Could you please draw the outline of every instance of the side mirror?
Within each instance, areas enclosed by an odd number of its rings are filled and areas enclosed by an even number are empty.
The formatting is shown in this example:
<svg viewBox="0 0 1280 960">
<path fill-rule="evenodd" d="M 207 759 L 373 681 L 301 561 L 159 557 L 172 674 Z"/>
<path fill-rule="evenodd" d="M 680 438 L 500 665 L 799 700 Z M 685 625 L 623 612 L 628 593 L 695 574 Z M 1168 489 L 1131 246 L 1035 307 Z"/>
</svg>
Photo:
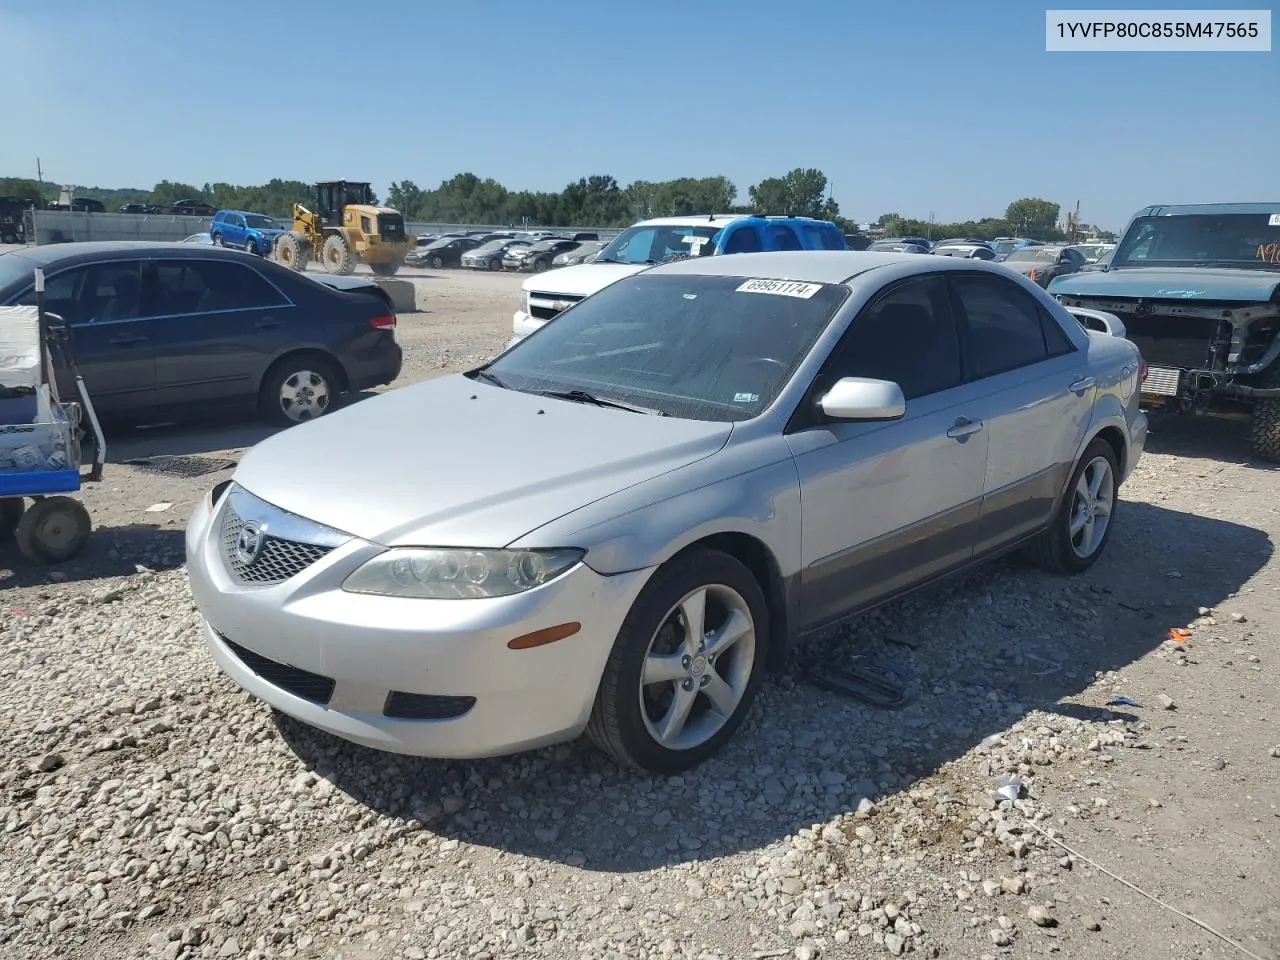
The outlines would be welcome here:
<svg viewBox="0 0 1280 960">
<path fill-rule="evenodd" d="M 818 401 L 818 407 L 826 416 L 837 420 L 860 421 L 878 421 L 899 419 L 905 414 L 906 401 L 899 384 L 890 381 L 853 377 L 839 379 Z"/>
<path fill-rule="evenodd" d="M 64 318 L 57 314 L 47 312 L 45 315 L 46 329 L 51 339 L 60 342 L 66 342 L 69 338 L 69 328 Z"/>
</svg>

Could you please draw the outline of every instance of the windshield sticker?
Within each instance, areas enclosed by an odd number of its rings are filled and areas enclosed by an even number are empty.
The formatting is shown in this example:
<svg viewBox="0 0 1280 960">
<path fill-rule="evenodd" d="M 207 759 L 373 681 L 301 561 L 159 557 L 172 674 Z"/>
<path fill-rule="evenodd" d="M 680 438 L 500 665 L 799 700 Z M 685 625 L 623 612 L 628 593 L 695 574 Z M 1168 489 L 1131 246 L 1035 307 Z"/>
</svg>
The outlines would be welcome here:
<svg viewBox="0 0 1280 960">
<path fill-rule="evenodd" d="M 754 403 L 759 401 L 759 395 L 755 393 L 743 392 L 734 393 L 734 403 Z"/>
<path fill-rule="evenodd" d="M 1270 264 L 1280 265 L 1280 243 L 1272 242 L 1259 245 L 1257 252 L 1258 259 L 1265 263 Z"/>
<path fill-rule="evenodd" d="M 706 242 L 708 238 L 696 235 L 690 235 L 682 238 L 682 242 L 691 246 L 700 247 Z"/>
<path fill-rule="evenodd" d="M 682 295 L 683 299 L 692 301 L 697 299 L 698 295 L 693 293 L 686 293 Z"/>
<path fill-rule="evenodd" d="M 1268 226 L 1273 227 L 1280 227 L 1280 213 L 1274 213 L 1270 215 L 1268 222 Z"/>
<path fill-rule="evenodd" d="M 760 293 L 778 295 L 807 299 L 811 298 L 822 288 L 822 284 L 793 281 L 761 279 L 752 279 L 746 281 L 737 288 L 735 292 Z"/>
</svg>

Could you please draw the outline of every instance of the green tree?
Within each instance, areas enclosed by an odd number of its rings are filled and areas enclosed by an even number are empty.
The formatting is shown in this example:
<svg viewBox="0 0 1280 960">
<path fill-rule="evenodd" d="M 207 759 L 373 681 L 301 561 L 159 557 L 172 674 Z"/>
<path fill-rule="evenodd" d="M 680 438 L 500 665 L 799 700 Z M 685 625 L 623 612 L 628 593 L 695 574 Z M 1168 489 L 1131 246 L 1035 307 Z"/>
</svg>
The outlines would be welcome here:
<svg viewBox="0 0 1280 960">
<path fill-rule="evenodd" d="M 35 180 L 20 178 L 2 177 L 0 181 L 0 196 L 13 196 L 29 201 L 38 206 L 42 206 L 44 200 L 40 186 Z"/>
<path fill-rule="evenodd" d="M 166 179 L 156 184 L 149 195 L 149 202 L 158 205 L 169 205 L 178 200 L 191 199 L 209 203 L 209 198 L 205 191 L 188 184 L 173 182 Z"/>
<path fill-rule="evenodd" d="M 1009 226 L 1020 232 L 1020 235 L 1028 235 L 1039 238 L 1058 233 L 1057 224 L 1060 209 L 1059 205 L 1039 198 L 1024 198 L 1011 202 L 1006 209 L 1004 219 Z"/>
<path fill-rule="evenodd" d="M 796 168 L 781 177 L 767 178 L 749 189 L 750 204 L 756 212 L 767 215 L 807 216 L 829 219 L 839 213 L 838 203 L 826 196 L 828 185 L 827 177 L 819 170 L 811 168 Z"/>
</svg>

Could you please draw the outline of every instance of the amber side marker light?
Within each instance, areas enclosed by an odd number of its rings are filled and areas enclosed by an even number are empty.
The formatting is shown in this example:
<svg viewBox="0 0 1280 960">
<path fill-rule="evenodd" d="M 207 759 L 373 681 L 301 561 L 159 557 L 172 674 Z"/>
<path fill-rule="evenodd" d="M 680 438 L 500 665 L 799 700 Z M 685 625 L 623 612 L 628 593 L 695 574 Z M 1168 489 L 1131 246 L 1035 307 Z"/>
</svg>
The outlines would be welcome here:
<svg viewBox="0 0 1280 960">
<path fill-rule="evenodd" d="M 569 622 L 529 633 L 510 640 L 507 645 L 511 649 L 516 650 L 529 649 L 549 644 L 569 637 L 580 631 L 582 625 L 578 622 Z"/>
</svg>

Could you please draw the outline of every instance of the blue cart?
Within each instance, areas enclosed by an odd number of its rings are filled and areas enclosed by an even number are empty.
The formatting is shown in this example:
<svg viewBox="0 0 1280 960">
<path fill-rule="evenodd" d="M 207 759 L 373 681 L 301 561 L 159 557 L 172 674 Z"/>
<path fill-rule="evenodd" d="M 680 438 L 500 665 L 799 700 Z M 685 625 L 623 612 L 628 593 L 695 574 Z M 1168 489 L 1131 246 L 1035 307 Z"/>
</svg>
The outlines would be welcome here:
<svg viewBox="0 0 1280 960">
<path fill-rule="evenodd" d="M 85 483 L 101 480 L 106 441 L 69 344 L 69 333 L 61 318 L 43 310 L 43 273 L 35 270 L 36 306 L 0 307 L 0 540 L 15 539 L 22 554 L 33 563 L 50 564 L 69 560 L 78 554 L 91 534 L 91 519 L 83 504 L 71 496 Z M 74 385 L 75 399 L 60 398 L 55 373 L 58 359 Z M 84 457 L 86 445 L 92 447 L 92 456 Z"/>
</svg>

